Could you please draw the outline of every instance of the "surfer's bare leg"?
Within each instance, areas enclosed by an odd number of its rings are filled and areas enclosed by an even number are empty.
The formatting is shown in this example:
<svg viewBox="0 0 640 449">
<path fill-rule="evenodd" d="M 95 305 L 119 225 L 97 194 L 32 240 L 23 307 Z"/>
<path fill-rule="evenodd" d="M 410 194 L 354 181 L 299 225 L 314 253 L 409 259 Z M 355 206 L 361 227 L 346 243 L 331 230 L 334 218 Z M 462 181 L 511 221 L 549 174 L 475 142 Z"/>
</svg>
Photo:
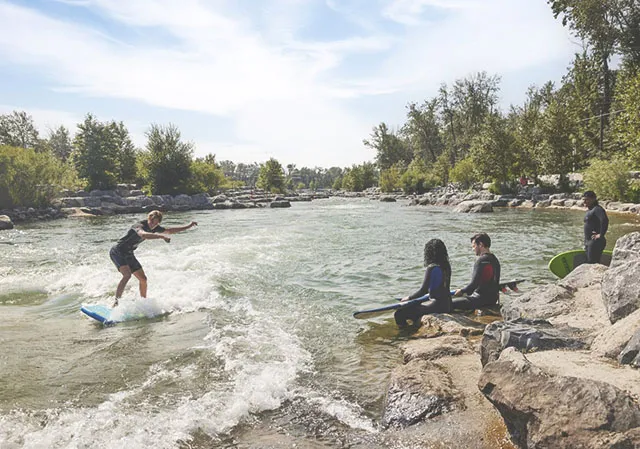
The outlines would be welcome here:
<svg viewBox="0 0 640 449">
<path fill-rule="evenodd" d="M 147 297 L 147 278 L 142 268 L 138 270 L 136 270 L 133 274 L 139 281 L 139 285 L 140 295 L 143 299 Z"/>
<path fill-rule="evenodd" d="M 116 292 L 116 296 L 114 304 L 114 307 L 118 305 L 119 298 L 121 297 L 126 286 L 128 282 L 131 277 L 131 271 L 128 265 L 124 265 L 119 268 L 120 273 L 122 274 L 122 278 L 119 283 Z"/>
</svg>

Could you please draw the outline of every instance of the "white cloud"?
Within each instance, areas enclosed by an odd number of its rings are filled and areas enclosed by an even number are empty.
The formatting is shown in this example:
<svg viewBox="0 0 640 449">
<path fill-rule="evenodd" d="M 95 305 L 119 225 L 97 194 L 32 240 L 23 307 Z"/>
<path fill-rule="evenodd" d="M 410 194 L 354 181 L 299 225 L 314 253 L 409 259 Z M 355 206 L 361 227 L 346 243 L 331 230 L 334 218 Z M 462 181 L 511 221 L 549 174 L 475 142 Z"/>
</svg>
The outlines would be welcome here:
<svg viewBox="0 0 640 449">
<path fill-rule="evenodd" d="M 348 20 L 361 22 L 347 37 L 314 41 L 300 39 L 298 34 L 315 20 L 309 9 L 311 3 L 299 0 L 268 0 L 247 16 L 236 1 L 213 0 L 205 3 L 194 0 L 60 0 L 104 15 L 106 23 L 114 23 L 143 37 L 140 42 L 72 21 L 52 18 L 39 11 L 0 0 L 0 57 L 12 65 L 29 68 L 69 95 L 128 100 L 124 110 L 137 102 L 175 111 L 175 124 L 181 125 L 181 110 L 204 113 L 214 121 L 220 118 L 231 121 L 234 140 L 221 144 L 224 149 L 232 148 L 238 160 L 249 161 L 240 154 L 274 156 L 282 162 L 313 166 L 348 165 L 372 159 L 372 152 L 361 145 L 375 122 L 389 119 L 384 109 L 374 123 L 354 111 L 353 102 L 365 96 L 407 90 L 428 92 L 442 83 L 481 69 L 500 73 L 548 63 L 568 55 L 562 27 L 554 21 L 545 1 L 523 2 L 508 0 L 409 0 L 385 1 L 382 9 L 372 13 L 373 3 L 360 0 L 326 1 L 336 12 L 345 14 Z M 428 11 L 428 7 L 444 8 L 446 15 L 427 26 L 408 26 L 393 35 L 384 25 L 383 18 L 407 25 Z M 210 138 L 184 136 L 204 146 L 197 153 L 222 152 L 211 147 Z M 367 56 L 370 65 L 357 76 L 350 75 L 355 60 Z M 389 104 L 387 109 L 401 110 L 405 104 Z M 156 33 L 165 37 L 157 42 L 151 39 Z M 137 116 L 137 125 L 151 121 Z"/>
</svg>

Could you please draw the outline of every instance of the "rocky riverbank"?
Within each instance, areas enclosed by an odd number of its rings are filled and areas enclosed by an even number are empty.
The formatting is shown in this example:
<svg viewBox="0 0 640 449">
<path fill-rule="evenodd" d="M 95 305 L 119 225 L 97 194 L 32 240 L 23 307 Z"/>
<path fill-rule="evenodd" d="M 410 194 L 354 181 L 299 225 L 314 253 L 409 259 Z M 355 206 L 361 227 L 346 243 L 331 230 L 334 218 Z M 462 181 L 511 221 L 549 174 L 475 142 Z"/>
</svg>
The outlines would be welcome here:
<svg viewBox="0 0 640 449">
<path fill-rule="evenodd" d="M 82 190 L 73 192 L 69 191 L 63 192 L 62 197 L 55 199 L 50 207 L 40 208 L 19 208 L 8 210 L 0 210 L 0 230 L 13 228 L 14 223 L 63 218 L 71 216 L 98 216 L 107 215 L 145 213 L 151 210 L 172 211 L 241 209 L 264 207 L 277 208 L 289 208 L 292 202 L 329 198 L 330 193 L 322 192 L 290 193 L 286 195 L 277 195 L 269 194 L 259 189 L 245 189 L 229 191 L 224 194 L 213 196 L 204 193 L 193 195 L 148 195 L 134 186 L 122 185 L 114 190 L 96 190 L 88 192 Z"/>
<path fill-rule="evenodd" d="M 463 191 L 450 186 L 437 188 L 422 195 L 390 194 L 382 193 L 379 188 L 371 188 L 361 192 L 332 191 L 334 190 L 319 191 L 289 192 L 284 195 L 268 194 L 259 189 L 244 188 L 230 191 L 214 196 L 204 193 L 193 195 L 147 195 L 132 185 L 120 185 L 117 189 L 104 191 L 98 190 L 90 191 L 64 192 L 61 198 L 55 199 L 50 207 L 38 208 L 20 208 L 9 210 L 0 210 L 0 229 L 11 229 L 14 223 L 62 218 L 70 216 L 93 216 L 135 213 L 144 213 L 154 209 L 168 211 L 243 209 L 261 207 L 283 208 L 290 207 L 292 202 L 329 198 L 334 196 L 348 198 L 367 198 L 384 202 L 407 201 L 410 206 L 445 206 L 454 207 L 456 211 L 468 213 L 490 213 L 497 207 L 502 208 L 506 207 L 538 209 L 565 209 L 586 210 L 580 193 L 545 194 L 535 187 L 524 188 L 517 195 L 494 195 L 487 190 L 471 191 Z M 600 203 L 608 212 L 640 214 L 640 204 L 604 201 Z"/>
<path fill-rule="evenodd" d="M 393 373 L 385 405 L 383 423 L 392 428 L 421 427 L 427 441 L 441 441 L 448 447 L 483 448 L 640 448 L 640 282 L 640 233 L 635 232 L 620 238 L 615 246 L 611 266 L 582 265 L 562 280 L 504 299 L 500 317 L 483 316 L 439 315 L 425 316 L 415 339 L 403 346 L 404 364 Z M 447 431 L 443 431 L 442 422 L 447 422 Z"/>
</svg>

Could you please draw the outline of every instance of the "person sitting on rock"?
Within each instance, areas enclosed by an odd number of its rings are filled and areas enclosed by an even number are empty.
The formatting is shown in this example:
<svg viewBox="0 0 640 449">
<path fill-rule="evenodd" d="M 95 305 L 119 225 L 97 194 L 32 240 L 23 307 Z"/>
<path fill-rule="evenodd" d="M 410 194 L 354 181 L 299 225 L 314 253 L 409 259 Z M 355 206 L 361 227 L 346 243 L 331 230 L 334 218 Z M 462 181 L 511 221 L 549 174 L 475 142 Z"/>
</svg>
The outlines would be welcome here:
<svg viewBox="0 0 640 449">
<path fill-rule="evenodd" d="M 193 221 L 189 224 L 181 227 L 169 228 L 164 228 L 160 226 L 163 217 L 162 212 L 155 210 L 149 213 L 146 220 L 135 223 L 129 230 L 126 235 L 119 239 L 117 243 L 110 249 L 110 257 L 118 270 L 121 273 L 122 277 L 117 287 L 115 301 L 113 306 L 116 307 L 132 274 L 139 280 L 139 289 L 141 298 L 146 298 L 147 292 L 147 278 L 141 265 L 134 255 L 134 251 L 143 240 L 150 239 L 163 239 L 166 243 L 170 243 L 170 239 L 169 235 L 181 232 L 189 229 L 197 225 L 197 222 Z"/>
<path fill-rule="evenodd" d="M 458 297 L 464 295 L 465 297 L 453 299 L 453 308 L 463 310 L 473 310 L 488 306 L 494 305 L 498 302 L 500 290 L 500 264 L 497 258 L 490 250 L 491 240 L 488 234 L 484 233 L 480 233 L 471 237 L 472 248 L 477 258 L 474 265 L 471 282 L 465 287 L 455 291 L 454 296 Z"/>
<path fill-rule="evenodd" d="M 425 244 L 424 251 L 424 265 L 426 268 L 423 283 L 419 290 L 412 294 L 401 299 L 401 301 L 408 301 L 429 294 L 430 299 L 422 303 L 408 306 L 397 310 L 394 315 L 396 323 L 399 327 L 404 327 L 408 325 L 407 320 L 411 320 L 414 324 L 418 324 L 422 316 L 426 314 L 437 313 L 446 313 L 451 312 L 451 295 L 450 290 L 451 268 L 446 247 L 443 241 L 439 239 L 431 239 Z"/>
</svg>

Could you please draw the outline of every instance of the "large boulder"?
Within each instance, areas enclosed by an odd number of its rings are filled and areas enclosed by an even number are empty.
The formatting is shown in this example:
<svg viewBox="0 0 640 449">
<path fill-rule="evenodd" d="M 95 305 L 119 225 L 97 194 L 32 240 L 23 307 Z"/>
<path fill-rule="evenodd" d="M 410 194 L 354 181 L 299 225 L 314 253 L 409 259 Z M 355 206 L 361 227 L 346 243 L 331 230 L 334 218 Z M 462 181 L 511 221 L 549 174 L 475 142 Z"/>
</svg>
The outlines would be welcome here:
<svg viewBox="0 0 640 449">
<path fill-rule="evenodd" d="M 492 201 L 469 200 L 471 201 L 463 201 L 458 204 L 457 205 L 454 210 L 457 212 L 468 213 L 484 213 L 493 212 Z"/>
<path fill-rule="evenodd" d="M 438 338 L 427 338 L 412 340 L 401 346 L 404 356 L 404 364 L 413 360 L 420 359 L 433 361 L 443 357 L 458 356 L 464 354 L 469 354 L 473 353 L 473 348 L 466 338 L 459 335 L 448 335 Z"/>
<path fill-rule="evenodd" d="M 565 324 L 569 326 L 597 332 L 610 324 L 607 314 L 601 299 L 600 283 L 608 267 L 597 264 L 583 264 L 571 272 L 568 276 L 554 284 L 550 284 L 533 289 L 519 296 L 514 296 L 502 306 L 502 313 L 506 321 L 520 318 L 533 319 L 545 319 L 556 325 Z"/>
<path fill-rule="evenodd" d="M 512 439 L 521 448 L 581 448 L 640 447 L 640 433 L 636 432 L 640 424 L 640 407 L 631 394 L 609 383 L 597 380 L 555 374 L 533 364 L 515 348 L 505 349 L 498 360 L 487 364 L 483 369 L 478 385 L 483 394 L 489 399 L 503 416 Z"/>
<path fill-rule="evenodd" d="M 415 359 L 406 364 L 402 365 L 393 371 L 389 388 L 386 397 L 382 421 L 384 427 L 405 427 L 442 414 L 454 409 L 461 398 L 459 393 L 454 387 L 448 373 L 440 366 L 432 362 L 420 359 Z"/>
<path fill-rule="evenodd" d="M 0 215 L 0 230 L 6 230 L 11 229 L 15 226 L 9 216 L 5 215 Z"/>
<path fill-rule="evenodd" d="M 547 284 L 528 291 L 520 296 L 514 297 L 508 302 L 503 305 L 501 311 L 505 320 L 515 320 L 519 318 L 534 319 L 545 319 L 565 313 L 570 309 L 571 303 L 573 297 L 574 289 L 554 284 Z"/>
<path fill-rule="evenodd" d="M 602 297 L 611 322 L 614 323 L 640 308 L 640 232 L 634 232 L 624 236 L 617 240 L 613 253 L 611 264 L 602 281 Z"/>
<path fill-rule="evenodd" d="M 618 357 L 618 362 L 621 364 L 630 364 L 636 368 L 640 363 L 640 328 L 634 335 L 627 344 Z"/>
<path fill-rule="evenodd" d="M 573 350 L 585 348 L 589 345 L 581 336 L 579 330 L 565 326 L 555 327 L 546 320 L 533 320 L 519 319 L 511 322 L 495 322 L 488 325 L 485 329 L 480 349 L 481 357 L 481 362 L 483 366 L 490 362 L 497 360 L 504 349 L 508 347 L 513 347 L 524 353 L 529 352 L 556 349 L 569 349 Z"/>
<path fill-rule="evenodd" d="M 592 344 L 592 349 L 596 355 L 609 358 L 616 359 L 627 345 L 637 331 L 640 330 L 640 310 L 636 310 L 632 314 L 610 326 L 603 328 L 595 338 Z"/>
</svg>

